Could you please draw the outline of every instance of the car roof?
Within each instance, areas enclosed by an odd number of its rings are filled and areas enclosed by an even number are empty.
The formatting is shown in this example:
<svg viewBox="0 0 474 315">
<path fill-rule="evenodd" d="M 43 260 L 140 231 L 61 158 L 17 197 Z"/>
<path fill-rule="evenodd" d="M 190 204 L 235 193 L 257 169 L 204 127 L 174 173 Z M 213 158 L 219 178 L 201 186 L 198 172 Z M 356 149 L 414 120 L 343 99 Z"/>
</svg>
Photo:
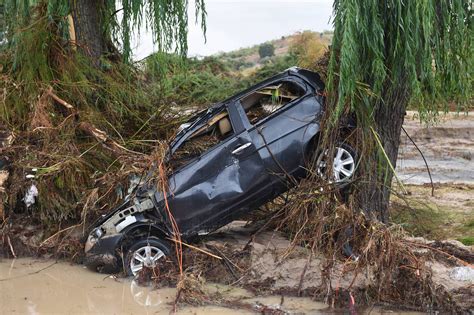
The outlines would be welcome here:
<svg viewBox="0 0 474 315">
<path fill-rule="evenodd" d="M 318 73 L 306 69 L 300 68 L 295 66 L 287 69 L 284 71 L 253 85 L 246 89 L 220 102 L 214 104 L 209 108 L 217 108 L 222 106 L 232 101 L 241 97 L 255 89 L 260 86 L 264 86 L 269 82 L 280 79 L 290 76 L 294 76 L 298 77 L 302 79 L 306 82 L 314 89 L 321 92 L 323 91 L 325 86 Z"/>
</svg>

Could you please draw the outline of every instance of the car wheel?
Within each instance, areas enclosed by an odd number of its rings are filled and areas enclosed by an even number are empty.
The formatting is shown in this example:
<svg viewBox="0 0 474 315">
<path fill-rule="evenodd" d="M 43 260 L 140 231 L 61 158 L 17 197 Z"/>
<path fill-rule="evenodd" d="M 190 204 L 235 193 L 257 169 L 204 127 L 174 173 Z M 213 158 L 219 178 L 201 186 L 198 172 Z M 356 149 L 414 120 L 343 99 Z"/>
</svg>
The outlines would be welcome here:
<svg viewBox="0 0 474 315">
<path fill-rule="evenodd" d="M 145 267 L 150 268 L 154 268 L 165 261 L 166 257 L 170 255 L 170 248 L 167 243 L 155 237 L 149 237 L 147 238 L 139 239 L 128 248 L 125 258 L 125 263 L 124 267 L 128 276 L 136 276 Z"/>
<path fill-rule="evenodd" d="M 335 184 L 340 187 L 347 185 L 354 174 L 356 166 L 357 159 L 357 155 L 355 151 L 352 147 L 345 143 L 342 143 L 335 146 L 334 155 L 332 163 L 332 168 L 331 177 L 329 180 L 330 182 Z M 320 154 L 317 160 L 317 172 L 319 176 L 325 177 L 327 176 L 328 156 L 328 151 L 324 151 L 326 152 Z"/>
</svg>

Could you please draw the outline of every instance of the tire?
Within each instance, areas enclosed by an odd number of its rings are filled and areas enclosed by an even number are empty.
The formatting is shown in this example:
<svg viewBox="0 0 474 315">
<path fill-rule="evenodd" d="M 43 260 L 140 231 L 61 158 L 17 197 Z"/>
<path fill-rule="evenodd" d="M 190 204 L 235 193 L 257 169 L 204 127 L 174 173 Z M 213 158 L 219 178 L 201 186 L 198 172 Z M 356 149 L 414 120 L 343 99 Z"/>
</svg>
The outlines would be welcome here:
<svg viewBox="0 0 474 315">
<path fill-rule="evenodd" d="M 108 274 L 115 274 L 121 272 L 122 267 L 121 260 L 116 256 L 109 256 L 101 255 L 87 254 L 84 258 L 83 264 L 90 270 L 96 272 Z"/>
<path fill-rule="evenodd" d="M 155 237 L 150 236 L 150 237 L 138 239 L 130 245 L 129 249 L 126 251 L 124 267 L 126 275 L 135 277 L 140 271 L 144 265 L 148 267 L 153 268 L 157 266 L 165 260 L 170 254 L 170 246 L 167 242 Z"/>
<path fill-rule="evenodd" d="M 350 181 L 354 174 L 358 159 L 357 153 L 351 146 L 346 143 L 340 143 L 335 146 L 335 156 L 332 158 L 334 159 L 332 164 L 333 168 L 332 177 L 329 181 L 335 184 L 342 192 L 346 190 L 345 188 L 350 185 Z M 326 172 L 325 167 L 327 163 L 325 161 L 327 157 L 327 151 L 320 154 L 317 160 L 318 167 L 317 171 L 319 175 L 324 177 Z"/>
</svg>

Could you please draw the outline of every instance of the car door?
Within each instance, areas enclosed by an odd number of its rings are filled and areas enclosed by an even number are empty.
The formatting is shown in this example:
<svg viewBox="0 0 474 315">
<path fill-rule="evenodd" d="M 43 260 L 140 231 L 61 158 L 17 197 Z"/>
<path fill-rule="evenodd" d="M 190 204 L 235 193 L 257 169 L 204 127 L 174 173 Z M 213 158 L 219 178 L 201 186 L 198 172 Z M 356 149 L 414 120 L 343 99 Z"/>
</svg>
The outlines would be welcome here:
<svg viewBox="0 0 474 315">
<path fill-rule="evenodd" d="M 262 119 L 252 123 L 248 118 L 245 123 L 249 124 L 249 133 L 264 163 L 266 169 L 270 176 L 275 195 L 287 190 L 290 185 L 296 183 L 294 176 L 298 177 L 304 175 L 305 155 L 305 151 L 309 142 L 320 131 L 319 120 L 315 117 L 321 113 L 321 106 L 315 96 L 313 89 L 302 80 L 296 77 L 289 77 L 275 82 L 269 83 L 269 86 L 280 86 L 283 84 L 291 84 L 298 90 L 298 94 L 290 101 Z"/>
<path fill-rule="evenodd" d="M 202 154 L 192 162 L 180 169 L 171 176 L 168 183 L 170 192 L 168 202 L 170 208 L 182 234 L 186 235 L 195 233 L 204 230 L 210 230 L 222 226 L 238 215 L 237 210 L 245 211 L 248 207 L 248 203 L 252 201 L 251 196 L 262 187 L 267 187 L 269 179 L 265 174 L 264 165 L 248 132 L 243 125 L 241 116 L 234 103 L 226 105 L 233 130 L 233 134 L 223 141 Z"/>
</svg>

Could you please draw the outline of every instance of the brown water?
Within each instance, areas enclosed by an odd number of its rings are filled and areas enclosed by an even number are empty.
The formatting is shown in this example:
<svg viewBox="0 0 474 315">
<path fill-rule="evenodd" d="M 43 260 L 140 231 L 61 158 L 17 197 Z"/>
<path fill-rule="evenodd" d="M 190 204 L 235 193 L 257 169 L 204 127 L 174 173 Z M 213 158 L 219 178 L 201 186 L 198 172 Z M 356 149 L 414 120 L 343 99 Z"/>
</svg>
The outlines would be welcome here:
<svg viewBox="0 0 474 315">
<path fill-rule="evenodd" d="M 0 261 L 0 314 L 167 314 L 171 312 L 176 290 L 171 288 L 155 290 L 145 287 L 138 286 L 135 282 L 128 279 L 118 279 L 92 272 L 81 266 L 49 260 L 17 259 Z M 254 304 L 257 303 L 275 307 L 281 304 L 281 296 L 254 297 L 250 292 L 243 289 L 211 284 L 207 289 L 218 292 L 228 299 L 242 298 L 242 301 Z M 284 302 L 281 308 L 291 314 L 327 314 L 327 305 L 307 298 L 295 298 L 285 297 Z M 252 314 L 250 311 L 212 306 L 203 307 L 187 307 L 178 309 L 178 314 Z M 381 310 L 376 310 L 373 314 L 381 314 Z"/>
<path fill-rule="evenodd" d="M 15 260 L 1 260 L 0 265 L 0 314 L 169 314 L 172 308 L 170 304 L 174 301 L 176 290 L 171 288 L 155 290 L 145 287 L 138 286 L 135 282 L 128 279 L 118 279 L 92 272 L 81 266 L 47 260 L 19 259 Z M 179 309 L 178 314 L 252 314 L 249 312 L 213 306 L 191 307 Z M 289 298 L 285 300 L 288 305 L 288 311 L 308 311 L 312 313 L 325 308 L 326 305 L 306 299 Z M 219 292 L 229 298 L 253 298 L 252 302 L 258 302 L 256 298 L 246 290 L 217 285 L 211 285 L 208 289 Z M 278 302 L 270 301 L 266 304 L 279 304 L 280 300 L 278 296 Z"/>
</svg>

